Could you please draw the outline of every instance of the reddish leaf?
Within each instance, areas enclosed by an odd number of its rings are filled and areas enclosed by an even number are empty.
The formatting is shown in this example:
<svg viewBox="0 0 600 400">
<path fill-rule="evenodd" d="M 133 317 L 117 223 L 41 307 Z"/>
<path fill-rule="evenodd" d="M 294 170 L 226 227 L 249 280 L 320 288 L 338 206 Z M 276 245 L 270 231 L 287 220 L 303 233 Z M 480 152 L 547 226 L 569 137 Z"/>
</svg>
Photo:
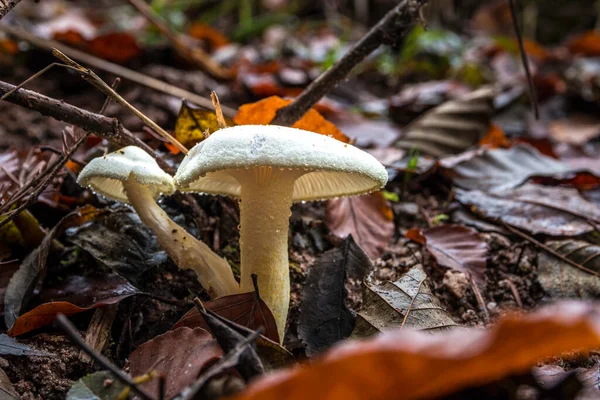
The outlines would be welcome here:
<svg viewBox="0 0 600 400">
<path fill-rule="evenodd" d="M 487 133 L 479 142 L 479 146 L 484 146 L 490 148 L 506 148 L 510 147 L 510 142 L 507 138 L 503 130 L 497 125 L 492 123 Z"/>
<path fill-rule="evenodd" d="M 333 199 L 328 201 L 326 207 L 326 214 L 328 226 L 332 233 L 343 238 L 351 234 L 356 242 L 371 259 L 377 259 L 392 237 L 394 231 L 393 214 L 388 200 L 384 198 L 381 192 L 376 192 L 371 194 L 355 197 Z"/>
<path fill-rule="evenodd" d="M 88 51 L 93 54 L 106 60 L 118 63 L 124 63 L 138 57 L 142 51 L 133 36 L 127 33 L 121 32 L 115 32 L 96 37 L 87 43 Z"/>
<path fill-rule="evenodd" d="M 189 36 L 196 39 L 206 41 L 213 50 L 226 45 L 229 43 L 229 39 L 221 32 L 210 26 L 199 22 L 194 22 L 190 27 L 188 31 Z"/>
<path fill-rule="evenodd" d="M 205 308 L 212 311 L 225 318 L 238 324 L 254 330 L 260 327 L 264 329 L 264 336 L 279 344 L 279 337 L 275 321 L 270 310 L 263 300 L 258 297 L 255 292 L 250 292 L 220 297 L 211 301 L 203 303 Z M 172 328 L 175 329 L 182 327 L 194 328 L 199 327 L 210 331 L 210 329 L 195 307 L 184 315 Z"/>
<path fill-rule="evenodd" d="M 43 291 L 41 295 L 43 303 L 32 310 L 19 316 L 7 334 L 13 336 L 18 336 L 52 323 L 58 314 L 72 315 L 106 305 L 115 304 L 128 297 L 140 293 L 140 291 L 119 275 L 111 274 L 111 275 L 93 278 L 80 276 L 70 277 L 59 286 Z"/>
<path fill-rule="evenodd" d="M 417 228 L 411 228 L 405 233 L 405 237 L 419 244 L 424 245 L 426 244 L 426 239 L 421 229 Z"/>
<path fill-rule="evenodd" d="M 464 388 L 494 381 L 509 376 L 523 373 L 545 358 L 577 349 L 582 351 L 600 347 L 600 308 L 589 303 L 565 302 L 541 309 L 530 315 L 514 315 L 503 318 L 497 325 L 484 329 L 475 328 L 446 331 L 434 334 L 403 329 L 386 332 L 370 340 L 349 342 L 334 348 L 319 359 L 303 366 L 280 371 L 258 380 L 245 391 L 232 399 L 243 400 L 350 399 L 368 399 L 372 400 L 400 398 L 407 399 L 440 398 Z"/>
<path fill-rule="evenodd" d="M 181 327 L 158 336 L 138 347 L 129 357 L 129 371 L 132 376 L 138 376 L 148 373 L 153 370 L 164 376 L 166 385 L 165 390 L 165 399 L 171 399 L 183 389 L 193 383 L 203 370 L 222 356 L 222 350 L 213 337 L 206 330 L 199 328 L 192 329 L 187 327 Z M 159 392 L 158 380 L 154 379 L 140 386 L 154 395 L 154 398 L 158 398 Z"/>
<path fill-rule="evenodd" d="M 589 31 L 574 37 L 570 38 L 567 42 L 566 46 L 569 51 L 573 54 L 583 55 L 587 57 L 593 57 L 600 56 L 600 34 L 596 31 Z"/>
<path fill-rule="evenodd" d="M 277 110 L 286 106 L 291 103 L 291 100 L 285 100 L 275 96 L 273 96 L 254 103 L 246 104 L 240 107 L 238 112 L 233 121 L 238 125 L 259 124 L 270 124 L 275 117 Z M 335 125 L 328 121 L 320 114 L 316 110 L 311 109 L 298 121 L 292 127 L 302 129 L 330 136 L 345 143 L 349 143 L 349 138 L 341 132 Z"/>
<path fill-rule="evenodd" d="M 439 265 L 445 267 L 457 270 L 473 276 L 478 282 L 482 283 L 485 280 L 484 273 L 486 267 L 487 245 L 483 238 L 476 231 L 460 225 L 443 225 L 431 228 L 423 232 L 427 249 L 436 260 Z"/>
</svg>

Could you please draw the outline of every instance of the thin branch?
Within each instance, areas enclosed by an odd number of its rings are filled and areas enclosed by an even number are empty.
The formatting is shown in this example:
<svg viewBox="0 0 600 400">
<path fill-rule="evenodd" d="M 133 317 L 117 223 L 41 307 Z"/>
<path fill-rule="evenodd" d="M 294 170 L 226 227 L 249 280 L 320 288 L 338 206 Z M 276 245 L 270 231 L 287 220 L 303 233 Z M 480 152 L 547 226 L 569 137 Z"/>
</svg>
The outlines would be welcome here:
<svg viewBox="0 0 600 400">
<path fill-rule="evenodd" d="M 104 60 L 68 46 L 56 41 L 40 38 L 24 30 L 4 24 L 0 24 L 0 31 L 4 32 L 31 43 L 39 47 L 50 51 L 54 47 L 71 58 L 78 60 L 88 65 L 113 74 L 125 79 L 170 95 L 179 98 L 186 99 L 191 102 L 203 107 L 208 108 L 212 107 L 212 102 L 208 99 L 183 89 L 124 67 Z M 236 115 L 236 109 L 224 106 L 222 108 L 225 115 L 231 118 Z"/>
<path fill-rule="evenodd" d="M 138 386 L 131 378 L 131 377 L 121 370 L 102 355 L 89 346 L 81 337 L 74 326 L 70 322 L 65 315 L 59 314 L 56 318 L 55 323 L 62 329 L 72 342 L 78 346 L 103 367 L 108 370 L 120 381 L 124 384 L 130 387 L 132 391 L 139 395 L 144 399 L 149 400 L 154 400 L 153 396 L 145 390 Z"/>
<path fill-rule="evenodd" d="M 0 20 L 18 4 L 22 0 L 0 0 Z"/>
<path fill-rule="evenodd" d="M 410 30 L 419 19 L 420 10 L 429 0 L 403 0 L 383 17 L 380 21 L 335 64 L 310 84 L 291 104 L 279 110 L 271 124 L 290 126 L 297 121 L 332 88 L 345 78 L 352 69 L 382 44 L 394 44 Z"/>
<path fill-rule="evenodd" d="M 519 51 L 527 80 L 528 86 L 528 90 L 531 104 L 534 114 L 536 120 L 539 120 L 539 107 L 537 97 L 534 86 L 532 76 L 530 70 L 528 58 L 525 49 L 521 32 L 518 23 L 518 19 L 516 7 L 516 0 L 509 0 L 509 2 L 512 20 L 519 47 Z"/>
</svg>

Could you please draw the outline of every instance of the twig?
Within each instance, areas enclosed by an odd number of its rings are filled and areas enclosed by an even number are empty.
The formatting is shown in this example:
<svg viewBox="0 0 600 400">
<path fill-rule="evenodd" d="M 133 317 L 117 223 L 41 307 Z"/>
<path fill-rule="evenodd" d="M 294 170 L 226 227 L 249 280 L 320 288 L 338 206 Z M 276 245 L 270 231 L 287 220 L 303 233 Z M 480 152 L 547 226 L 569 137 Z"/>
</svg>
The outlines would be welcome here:
<svg viewBox="0 0 600 400">
<path fill-rule="evenodd" d="M 484 316 L 484 320 L 488 325 L 490 321 L 490 317 L 484 300 L 482 294 L 477 285 L 472 275 L 472 274 L 469 273 L 468 275 L 473 292 L 479 306 Z"/>
<path fill-rule="evenodd" d="M 509 287 L 517 305 L 519 308 L 523 308 L 523 304 L 520 296 L 518 291 L 516 287 L 510 278 L 507 277 L 504 281 L 506 282 Z"/>
<path fill-rule="evenodd" d="M 519 47 L 519 51 L 527 80 L 528 86 L 528 90 L 531 104 L 534 115 L 536 120 L 539 120 L 539 107 L 537 97 L 534 86 L 532 76 L 530 70 L 528 58 L 525 49 L 521 32 L 518 23 L 518 19 L 516 7 L 516 0 L 509 0 L 509 2 L 512 20 Z"/>
<path fill-rule="evenodd" d="M 0 0 L 0 20 L 10 11 L 22 0 Z"/>
<path fill-rule="evenodd" d="M 382 44 L 393 44 L 413 27 L 419 18 L 420 9 L 426 4 L 428 0 L 403 0 L 383 17 L 380 21 L 335 64 L 315 80 L 289 105 L 278 110 L 276 115 L 271 124 L 290 126 L 297 121 L 334 86 L 346 77 L 351 70 Z"/>
<path fill-rule="evenodd" d="M 566 257 L 532 237 L 521 231 L 513 227 L 502 221 L 498 222 L 511 232 L 526 240 L 566 263 L 567 263 L 579 269 L 596 276 L 600 276 L 600 273 L 596 271 L 587 268 Z"/>
<path fill-rule="evenodd" d="M 231 79 L 235 77 L 233 70 L 225 69 L 211 58 L 201 47 L 192 47 L 186 43 L 184 36 L 172 30 L 170 26 L 144 1 L 140 0 L 129 0 L 129 2 L 153 24 L 163 33 L 171 43 L 175 49 L 181 56 L 204 69 L 211 75 L 216 78 L 223 79 Z"/>
<path fill-rule="evenodd" d="M 82 66 L 71 59 L 57 49 L 53 49 L 52 54 L 65 63 L 65 65 L 81 74 L 81 77 L 106 95 L 113 98 L 116 102 L 120 104 L 130 111 L 151 128 L 178 148 L 182 153 L 187 154 L 188 150 L 175 138 L 125 100 L 122 96 L 117 93 L 96 74 L 91 70 Z"/>
<path fill-rule="evenodd" d="M 419 283 L 415 296 L 413 296 L 404 316 L 401 326 L 403 328 L 405 324 L 409 315 L 412 310 L 413 305 L 416 298 L 420 293 L 421 287 L 423 284 L 426 278 L 423 278 Z"/>
<path fill-rule="evenodd" d="M 120 381 L 131 388 L 136 393 L 146 400 L 154 400 L 154 397 L 145 390 L 140 387 L 125 373 L 103 356 L 90 347 L 81 337 L 74 326 L 70 322 L 65 315 L 59 314 L 56 318 L 56 324 L 62 329 L 72 342 L 78 346 L 103 367 L 108 370 Z"/>
<path fill-rule="evenodd" d="M 55 48 L 70 57 L 80 61 L 88 65 L 121 77 L 128 80 L 178 98 L 186 99 L 193 103 L 206 108 L 210 108 L 212 104 L 208 99 L 183 89 L 124 67 L 104 60 L 68 46 L 56 41 L 40 38 L 24 30 L 4 24 L 0 24 L 0 31 L 10 34 L 18 38 L 29 42 L 39 47 L 49 50 Z M 236 114 L 236 110 L 229 107 L 223 106 L 223 111 L 226 116 L 231 118 Z"/>
</svg>

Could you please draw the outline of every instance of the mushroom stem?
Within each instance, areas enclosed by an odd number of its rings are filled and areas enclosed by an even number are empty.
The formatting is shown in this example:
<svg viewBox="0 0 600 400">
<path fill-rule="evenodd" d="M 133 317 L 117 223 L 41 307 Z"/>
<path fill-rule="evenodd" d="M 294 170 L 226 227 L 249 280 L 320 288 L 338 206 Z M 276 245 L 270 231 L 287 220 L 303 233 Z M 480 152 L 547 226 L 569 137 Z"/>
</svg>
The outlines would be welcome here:
<svg viewBox="0 0 600 400">
<path fill-rule="evenodd" d="M 240 215 L 241 288 L 242 292 L 253 291 L 252 274 L 257 274 L 260 294 L 274 316 L 282 342 L 289 306 L 290 290 L 288 242 L 289 219 L 291 212 L 292 198 L 294 182 L 302 173 L 296 169 L 292 171 L 269 167 L 256 167 L 246 170 L 239 170 L 232 174 L 241 184 Z"/>
<path fill-rule="evenodd" d="M 142 222 L 155 233 L 158 243 L 165 249 L 167 253 L 181 269 L 191 269 L 195 271 L 201 284 L 212 298 L 239 293 L 239 287 L 227 262 L 215 253 L 203 242 L 198 240 L 169 218 L 165 211 L 157 204 L 150 189 L 136 182 L 131 176 L 124 184 L 129 201 L 138 214 Z"/>
</svg>

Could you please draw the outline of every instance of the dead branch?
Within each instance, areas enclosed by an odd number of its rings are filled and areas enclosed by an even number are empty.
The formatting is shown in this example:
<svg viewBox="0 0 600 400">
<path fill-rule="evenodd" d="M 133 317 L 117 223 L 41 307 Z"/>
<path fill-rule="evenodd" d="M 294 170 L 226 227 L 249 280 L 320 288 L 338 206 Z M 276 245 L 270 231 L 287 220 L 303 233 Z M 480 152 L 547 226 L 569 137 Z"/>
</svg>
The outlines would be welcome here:
<svg viewBox="0 0 600 400">
<path fill-rule="evenodd" d="M 337 62 L 308 86 L 291 104 L 279 110 L 271 124 L 290 126 L 297 121 L 334 86 L 346 77 L 351 70 L 382 44 L 394 44 L 410 30 L 420 19 L 421 10 L 429 0 L 403 0 L 383 17 L 378 23 Z"/>
<path fill-rule="evenodd" d="M 18 38 L 29 42 L 39 47 L 50 51 L 54 48 L 74 59 L 93 67 L 113 74 L 122 78 L 170 95 L 176 97 L 184 99 L 203 107 L 211 109 L 213 103 L 208 99 L 183 89 L 143 74 L 113 63 L 104 60 L 68 46 L 53 40 L 42 39 L 28 32 L 18 28 L 4 24 L 0 24 L 0 31 L 7 33 Z M 222 110 L 227 117 L 231 118 L 236 115 L 236 110 L 230 107 L 222 106 Z"/>
</svg>

